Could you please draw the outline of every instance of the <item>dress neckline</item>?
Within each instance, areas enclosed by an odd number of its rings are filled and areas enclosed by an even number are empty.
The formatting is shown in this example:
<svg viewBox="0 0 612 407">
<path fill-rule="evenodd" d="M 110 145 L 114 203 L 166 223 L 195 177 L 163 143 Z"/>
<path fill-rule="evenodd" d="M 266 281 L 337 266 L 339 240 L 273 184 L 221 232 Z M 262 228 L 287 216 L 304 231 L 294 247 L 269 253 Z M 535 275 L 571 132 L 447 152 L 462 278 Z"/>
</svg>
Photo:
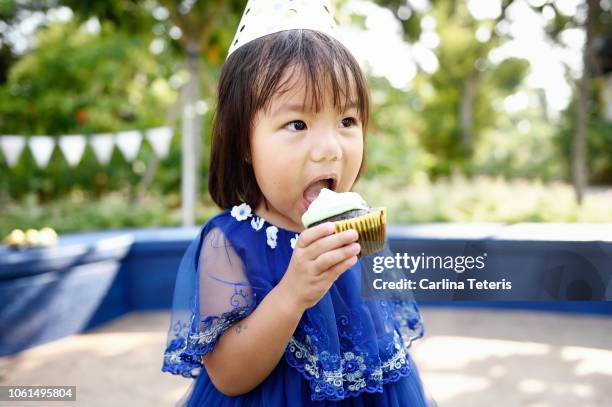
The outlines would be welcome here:
<svg viewBox="0 0 612 407">
<path fill-rule="evenodd" d="M 289 244 L 292 250 L 294 249 L 299 236 L 298 232 L 277 226 L 271 223 L 266 219 L 253 212 L 250 206 L 246 203 L 242 203 L 227 210 L 235 222 L 242 223 L 246 221 L 247 227 L 251 228 L 254 233 L 260 233 L 263 231 L 267 246 L 274 250 L 278 244 L 279 235 L 282 236 L 282 241 L 288 241 Z"/>
<path fill-rule="evenodd" d="M 260 215 L 253 210 L 250 205 L 242 201 L 241 203 L 232 207 L 228 209 L 232 217 L 234 217 L 237 221 L 241 221 L 249 219 L 252 222 L 259 222 L 255 219 L 258 219 L 277 229 L 285 232 L 288 234 L 293 234 L 298 235 L 302 232 L 300 232 L 282 227 L 271 222 L 266 218 Z M 258 231 L 261 227 L 256 228 L 254 225 L 253 230 Z"/>
</svg>

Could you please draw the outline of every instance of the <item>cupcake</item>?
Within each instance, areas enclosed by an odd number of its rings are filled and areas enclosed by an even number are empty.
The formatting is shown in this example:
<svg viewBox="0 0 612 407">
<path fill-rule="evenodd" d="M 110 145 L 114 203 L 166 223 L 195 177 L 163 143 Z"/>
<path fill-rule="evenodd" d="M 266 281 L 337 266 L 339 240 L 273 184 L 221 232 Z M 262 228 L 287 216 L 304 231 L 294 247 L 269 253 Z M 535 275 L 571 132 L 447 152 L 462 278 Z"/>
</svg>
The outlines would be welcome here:
<svg viewBox="0 0 612 407">
<path fill-rule="evenodd" d="M 357 257 L 366 256 L 382 249 L 386 239 L 386 208 L 370 208 L 358 193 L 353 192 L 337 193 L 327 188 L 323 188 L 316 199 L 312 202 L 302 217 L 302 224 L 307 228 L 326 222 L 333 222 L 337 233 L 350 229 L 355 229 L 359 235 L 358 242 L 362 248 Z"/>
</svg>

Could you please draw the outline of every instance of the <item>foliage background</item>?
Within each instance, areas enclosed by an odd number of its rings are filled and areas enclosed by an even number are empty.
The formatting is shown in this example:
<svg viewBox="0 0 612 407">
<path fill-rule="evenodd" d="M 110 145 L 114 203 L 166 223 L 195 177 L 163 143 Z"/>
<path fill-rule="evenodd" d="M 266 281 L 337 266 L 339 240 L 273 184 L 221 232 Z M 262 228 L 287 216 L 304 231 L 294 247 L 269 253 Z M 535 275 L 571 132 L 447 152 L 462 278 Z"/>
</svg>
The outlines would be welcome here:
<svg viewBox="0 0 612 407">
<path fill-rule="evenodd" d="M 217 211 L 206 193 L 207 164 L 216 83 L 227 49 L 245 4 L 240 0 L 199 1 L 128 0 L 94 1 L 48 0 L 44 1 L 0 0 L 0 134 L 86 134 L 148 128 L 169 123 L 175 130 L 169 157 L 160 163 L 145 142 L 134 164 L 127 163 L 115 149 L 110 165 L 100 166 L 89 147 L 77 169 L 70 168 L 56 148 L 47 169 L 38 169 L 26 147 L 17 166 L 11 169 L 0 154 L 0 236 L 15 228 L 51 226 L 62 231 L 180 224 L 180 91 L 189 82 L 188 57 L 196 54 L 202 130 L 200 200 L 196 218 L 201 222 Z M 572 103 L 557 117 L 551 117 L 541 89 L 529 87 L 526 80 L 531 68 L 529 60 L 512 57 L 493 64 L 488 55 L 511 38 L 496 28 L 506 19 L 505 11 L 516 1 L 501 0 L 501 12 L 496 18 L 476 19 L 469 10 L 470 0 L 436 1 L 377 0 L 373 3 L 395 15 L 405 41 L 415 45 L 423 35 L 423 21 L 434 21 L 439 44 L 431 50 L 439 65 L 433 72 L 419 67 L 409 87 L 400 89 L 365 66 L 369 76 L 374 108 L 367 144 L 367 171 L 355 188 L 372 202 L 383 201 L 390 209 L 392 222 L 457 221 L 579 221 L 612 222 L 612 123 L 604 119 L 604 75 L 594 70 L 590 79 L 586 163 L 591 187 L 581 205 L 575 202 L 570 183 L 579 77 L 566 66 L 567 78 L 573 89 Z M 555 12 L 546 29 L 551 41 L 558 41 L 564 31 L 584 27 L 584 13 L 570 16 L 561 13 L 553 0 L 528 1 L 536 13 Z M 596 3 L 593 31 L 603 42 L 612 30 L 610 0 Z M 366 18 L 351 12 L 351 1 L 335 1 L 339 22 L 367 29 Z M 528 98 L 529 104 L 516 112 L 504 110 L 504 101 L 520 93 Z M 490 37 L 478 39 L 484 27 Z"/>
</svg>

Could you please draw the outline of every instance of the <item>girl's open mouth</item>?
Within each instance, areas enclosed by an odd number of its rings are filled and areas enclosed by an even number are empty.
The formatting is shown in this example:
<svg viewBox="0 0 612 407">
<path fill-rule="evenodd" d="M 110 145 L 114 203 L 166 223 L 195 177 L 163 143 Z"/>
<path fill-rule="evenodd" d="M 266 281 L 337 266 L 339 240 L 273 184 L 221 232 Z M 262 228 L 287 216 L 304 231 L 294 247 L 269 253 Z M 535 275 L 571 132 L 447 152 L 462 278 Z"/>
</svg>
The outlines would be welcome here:
<svg viewBox="0 0 612 407">
<path fill-rule="evenodd" d="M 307 210 L 310 205 L 318 196 L 320 192 L 323 188 L 327 188 L 333 191 L 335 191 L 337 184 L 337 177 L 333 174 L 317 178 L 307 186 L 303 193 L 303 198 L 304 206 Z"/>
</svg>

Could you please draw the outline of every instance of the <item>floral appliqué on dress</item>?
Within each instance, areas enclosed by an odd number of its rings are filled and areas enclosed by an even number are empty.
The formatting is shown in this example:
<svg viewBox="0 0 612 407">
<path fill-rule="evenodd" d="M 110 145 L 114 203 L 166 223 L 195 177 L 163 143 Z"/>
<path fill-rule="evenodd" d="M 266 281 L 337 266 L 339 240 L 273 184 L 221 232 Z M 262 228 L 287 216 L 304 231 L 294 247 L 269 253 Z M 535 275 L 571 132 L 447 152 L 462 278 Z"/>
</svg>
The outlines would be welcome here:
<svg viewBox="0 0 612 407">
<path fill-rule="evenodd" d="M 231 216 L 235 218 L 238 221 L 243 221 L 251 217 L 251 226 L 256 232 L 262 229 L 265 223 L 265 219 L 255 215 L 254 217 L 251 207 L 246 203 L 242 203 L 239 205 L 233 206 L 231 210 Z M 266 242 L 269 247 L 273 249 L 277 247 L 278 233 L 278 228 L 273 225 L 266 228 Z M 295 249 L 295 247 L 299 234 L 295 234 L 295 237 L 291 238 L 290 243 L 292 249 Z"/>
</svg>

